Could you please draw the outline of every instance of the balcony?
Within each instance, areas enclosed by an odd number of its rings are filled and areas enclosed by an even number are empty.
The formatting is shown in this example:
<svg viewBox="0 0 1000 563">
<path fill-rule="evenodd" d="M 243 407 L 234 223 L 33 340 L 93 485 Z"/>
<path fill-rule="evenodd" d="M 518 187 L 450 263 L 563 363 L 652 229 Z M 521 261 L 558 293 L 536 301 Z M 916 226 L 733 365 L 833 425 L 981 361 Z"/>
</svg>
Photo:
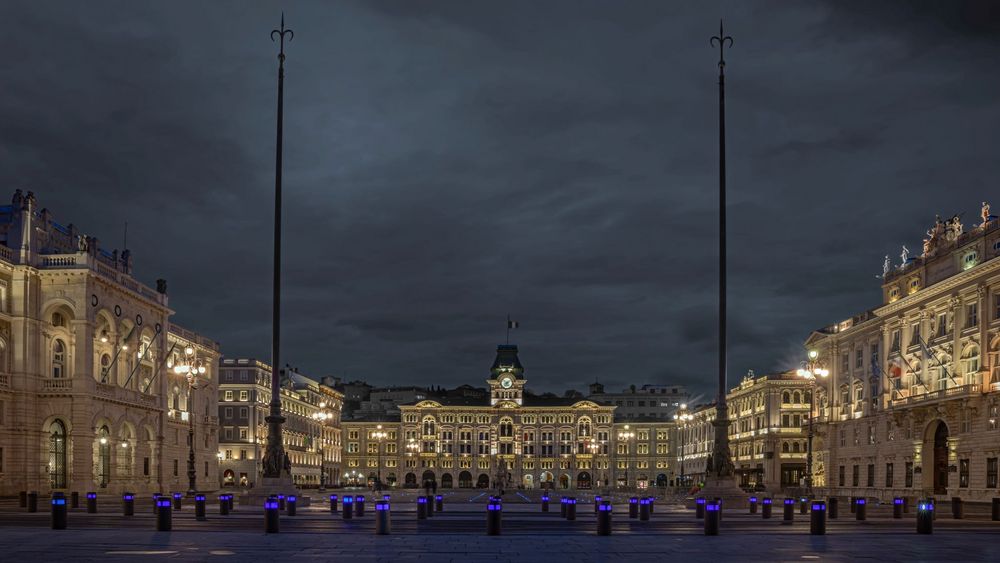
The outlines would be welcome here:
<svg viewBox="0 0 1000 563">
<path fill-rule="evenodd" d="M 68 378 L 50 378 L 42 380 L 42 393 L 70 393 L 73 388 L 73 380 Z"/>
<path fill-rule="evenodd" d="M 983 386 L 977 383 L 963 385 L 919 394 L 911 394 L 907 396 L 901 396 L 890 401 L 891 406 L 895 407 L 929 404 L 955 399 L 973 397 L 983 392 Z"/>
</svg>

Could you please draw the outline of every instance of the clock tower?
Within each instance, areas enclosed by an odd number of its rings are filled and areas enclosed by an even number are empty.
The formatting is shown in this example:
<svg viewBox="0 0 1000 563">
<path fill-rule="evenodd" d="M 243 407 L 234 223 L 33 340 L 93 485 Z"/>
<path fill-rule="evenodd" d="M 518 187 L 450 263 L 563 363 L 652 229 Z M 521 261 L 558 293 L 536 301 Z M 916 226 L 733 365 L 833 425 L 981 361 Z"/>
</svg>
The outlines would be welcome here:
<svg viewBox="0 0 1000 563">
<path fill-rule="evenodd" d="M 517 345 L 498 345 L 496 358 L 491 369 L 491 378 L 486 381 L 490 387 L 490 405 L 495 407 L 498 403 L 513 402 L 520 406 L 523 402 L 523 389 L 526 381 L 523 377 L 523 367 L 518 358 L 518 352 Z"/>
</svg>

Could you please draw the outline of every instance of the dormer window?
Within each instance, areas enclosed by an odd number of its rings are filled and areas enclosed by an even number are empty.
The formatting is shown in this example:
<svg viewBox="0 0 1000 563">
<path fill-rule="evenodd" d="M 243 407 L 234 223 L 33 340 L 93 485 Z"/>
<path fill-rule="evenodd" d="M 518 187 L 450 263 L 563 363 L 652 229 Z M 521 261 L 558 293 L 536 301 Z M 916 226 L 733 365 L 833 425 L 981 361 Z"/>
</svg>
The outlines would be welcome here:
<svg viewBox="0 0 1000 563">
<path fill-rule="evenodd" d="M 998 240 L 993 243 L 993 250 L 995 255 L 1000 254 L 1000 240 Z"/>
<path fill-rule="evenodd" d="M 919 277 L 914 277 L 909 280 L 908 285 L 908 293 L 912 294 L 920 289 L 920 281 Z"/>
<path fill-rule="evenodd" d="M 975 266 L 978 262 L 978 254 L 975 250 L 971 250 L 964 255 L 962 261 L 962 269 L 967 270 Z"/>
<path fill-rule="evenodd" d="M 893 287 L 889 289 L 889 302 L 893 302 L 899 299 L 900 295 L 899 287 Z"/>
</svg>

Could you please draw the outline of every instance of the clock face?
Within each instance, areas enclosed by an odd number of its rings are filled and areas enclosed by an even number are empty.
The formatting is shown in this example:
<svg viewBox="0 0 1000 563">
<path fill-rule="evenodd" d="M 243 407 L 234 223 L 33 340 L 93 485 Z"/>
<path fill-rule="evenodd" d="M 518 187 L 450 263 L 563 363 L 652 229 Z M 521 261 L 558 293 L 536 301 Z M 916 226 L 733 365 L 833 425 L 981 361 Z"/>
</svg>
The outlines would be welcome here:
<svg viewBox="0 0 1000 563">
<path fill-rule="evenodd" d="M 512 379 L 509 377 L 504 377 L 500 382 L 501 386 L 505 389 L 508 389 L 512 387 L 513 383 Z"/>
</svg>

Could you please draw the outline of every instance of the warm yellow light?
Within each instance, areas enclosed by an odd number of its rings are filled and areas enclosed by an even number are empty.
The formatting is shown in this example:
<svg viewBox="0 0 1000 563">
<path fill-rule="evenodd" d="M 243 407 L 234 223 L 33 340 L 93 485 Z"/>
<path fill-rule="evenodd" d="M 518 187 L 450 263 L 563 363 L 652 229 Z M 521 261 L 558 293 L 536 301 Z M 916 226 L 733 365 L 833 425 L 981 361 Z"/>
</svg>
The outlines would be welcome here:
<svg viewBox="0 0 1000 563">
<path fill-rule="evenodd" d="M 815 350 L 809 350 L 808 355 L 810 359 L 815 360 L 818 356 L 818 352 Z"/>
<path fill-rule="evenodd" d="M 129 347 L 127 343 L 123 343 L 125 344 L 122 344 L 122 350 L 127 351 L 128 351 Z"/>
<path fill-rule="evenodd" d="M 193 347 L 189 346 L 186 346 L 184 350 L 185 354 L 190 355 L 191 355 L 195 352 L 194 351 Z"/>
<path fill-rule="evenodd" d="M 100 440 L 99 440 L 102 445 L 107 444 L 107 438 L 103 437 L 101 437 Z"/>
</svg>

